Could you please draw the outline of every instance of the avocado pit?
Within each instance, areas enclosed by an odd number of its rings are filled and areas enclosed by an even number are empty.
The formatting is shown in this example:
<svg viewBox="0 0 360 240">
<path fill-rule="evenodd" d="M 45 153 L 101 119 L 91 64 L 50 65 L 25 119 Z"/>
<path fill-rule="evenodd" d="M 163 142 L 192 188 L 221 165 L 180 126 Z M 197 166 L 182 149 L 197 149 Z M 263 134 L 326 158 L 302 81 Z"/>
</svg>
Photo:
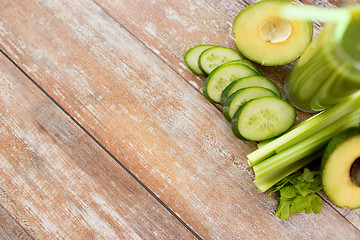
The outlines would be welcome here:
<svg viewBox="0 0 360 240">
<path fill-rule="evenodd" d="M 288 39 L 291 34 L 292 28 L 291 29 L 291 25 L 288 20 L 277 18 L 273 18 L 268 20 L 260 27 L 260 34 L 263 40 L 267 42 L 274 43 L 279 43 L 284 41 Z"/>
<path fill-rule="evenodd" d="M 296 6 L 297 4 L 288 0 L 261 0 L 241 10 L 236 17 L 233 23 L 232 31 L 235 37 L 235 43 L 238 50 L 248 59 L 265 66 L 275 66 L 288 64 L 301 56 L 312 40 L 313 34 L 313 26 L 311 21 L 302 21 L 284 18 L 282 12 L 284 7 L 293 5 Z"/>
<path fill-rule="evenodd" d="M 354 162 L 351 167 L 350 172 L 350 177 L 352 182 L 359 187 L 360 187 L 360 157 L 358 157 Z"/>
</svg>

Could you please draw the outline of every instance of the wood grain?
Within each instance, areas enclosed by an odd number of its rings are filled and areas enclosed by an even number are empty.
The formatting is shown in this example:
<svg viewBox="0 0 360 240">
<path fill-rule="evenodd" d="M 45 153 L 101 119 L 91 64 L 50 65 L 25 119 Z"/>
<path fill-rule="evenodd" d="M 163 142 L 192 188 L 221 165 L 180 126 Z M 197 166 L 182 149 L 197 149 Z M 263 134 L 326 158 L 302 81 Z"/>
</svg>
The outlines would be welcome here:
<svg viewBox="0 0 360 240">
<path fill-rule="evenodd" d="M 16 239 L 29 240 L 33 239 L 21 226 L 4 208 L 0 205 L 0 239 L 5 240 L 11 240 Z"/>
<path fill-rule="evenodd" d="M 23 228 L 36 239 L 191 239 L 195 238 L 185 227 L 133 178 L 102 149 L 59 108 L 52 102 L 29 80 L 2 55 L 0 56 L 0 136 L 2 140 L 0 152 L 0 204 L 21 224 L 22 228 L 18 226 L 14 220 L 10 221 L 5 211 L 0 208 L 0 237 L 5 236 L 4 231 L 12 239 L 29 239 L 22 229 Z"/>
<path fill-rule="evenodd" d="M 214 16 L 212 23 L 217 26 L 212 43 L 233 42 L 223 37 L 227 28 L 215 24 L 229 24 L 225 21 L 236 13 L 225 1 L 163 1 L 133 1 L 134 7 L 125 1 L 116 1 L 112 7 L 126 16 L 125 22 L 112 13 L 115 19 L 92 1 L 30 1 L 4 1 L 0 3 L 0 48 L 85 129 L 174 212 L 198 234 L 205 239 L 311 239 L 341 239 L 346 235 L 348 239 L 358 239 L 359 231 L 328 204 L 324 204 L 324 210 L 318 215 L 299 214 L 287 221 L 282 222 L 274 216 L 277 205 L 275 197 L 260 193 L 252 183 L 253 175 L 245 160 L 245 155 L 255 148 L 254 144 L 240 141 L 233 136 L 229 125 L 218 110 L 206 101 L 198 91 L 202 80 L 193 76 L 179 60 L 187 47 L 196 43 L 201 30 L 195 30 L 184 37 L 179 29 L 190 27 L 196 28 L 197 23 L 192 25 L 190 18 L 196 21 L 202 16 Z M 157 28 L 151 42 L 140 38 L 141 34 L 148 36 L 151 32 L 151 25 L 161 24 L 165 24 Z M 124 25 L 127 21 L 140 26 L 138 32 Z M 199 16 L 191 15 L 182 23 L 182 16 L 186 13 L 194 14 L 197 6 Z M 168 16 L 156 18 L 157 7 L 163 10 Z M 150 27 L 141 29 L 144 25 L 142 18 L 150 22 Z M 164 49 L 167 44 L 170 50 L 177 46 L 177 53 Z M 238 6 L 246 5 L 235 2 Z M 179 38 L 179 42 L 171 43 Z"/>
<path fill-rule="evenodd" d="M 233 21 L 240 10 L 256 1 L 252 0 L 242 1 L 166 1 L 146 1 L 138 0 L 129 2 L 125 1 L 95 0 L 102 8 L 112 16 L 141 41 L 188 82 L 192 85 L 200 92 L 204 79 L 197 76 L 193 73 L 184 65 L 183 58 L 185 52 L 192 47 L 199 44 L 210 44 L 226 46 L 236 49 L 234 42 L 234 37 L 231 31 Z M 286 77 L 294 63 L 288 65 L 272 67 L 258 66 L 264 74 L 267 77 L 275 82 L 283 92 L 283 84 Z M 346 3 L 346 0 L 330 1 L 296 0 L 300 4 L 323 6 L 332 8 L 339 7 Z M 348 208 L 338 208 L 330 202 L 323 192 L 321 197 L 345 217 L 349 215 L 356 216 Z M 297 122 L 301 122 L 312 115 L 297 110 L 298 116 Z M 314 37 L 318 34 L 321 29 L 322 23 L 314 23 Z M 360 230 L 359 220 L 354 221 L 351 217 L 350 220 Z"/>
<path fill-rule="evenodd" d="M 156 0 L 148 1 L 136 0 L 131 2 L 127 1 L 95 0 L 102 8 L 112 16 L 176 71 L 195 87 L 200 91 L 203 79 L 195 76 L 185 65 L 183 59 L 184 53 L 190 48 L 199 44 L 212 44 L 230 47 L 235 49 L 234 36 L 232 33 L 232 23 L 239 11 L 245 7 L 257 1 L 254 0 L 238 1 L 225 0 L 221 1 L 162 1 Z M 285 78 L 293 64 L 283 66 L 271 67 L 259 66 L 265 75 L 277 83 L 281 88 Z M 312 5 L 317 5 L 331 7 L 340 6 L 346 0 L 332 1 L 326 1 L 298 0 L 294 2 Z M 315 26 L 314 31 L 314 35 L 318 34 L 319 28 Z"/>
</svg>

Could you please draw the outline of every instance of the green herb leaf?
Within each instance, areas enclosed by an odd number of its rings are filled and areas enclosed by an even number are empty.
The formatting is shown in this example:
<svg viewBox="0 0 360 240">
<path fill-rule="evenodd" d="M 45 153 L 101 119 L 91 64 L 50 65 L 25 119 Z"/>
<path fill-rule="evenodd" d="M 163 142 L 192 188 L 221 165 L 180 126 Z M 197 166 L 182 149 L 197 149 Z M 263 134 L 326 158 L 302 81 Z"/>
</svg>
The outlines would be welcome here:
<svg viewBox="0 0 360 240">
<path fill-rule="evenodd" d="M 296 183 L 294 183 L 294 187 L 297 189 L 301 196 L 305 196 L 311 193 L 312 192 L 310 188 L 310 183 L 304 181 L 300 181 Z"/>
<path fill-rule="evenodd" d="M 297 193 L 297 189 L 291 186 L 287 186 L 283 188 L 280 191 L 280 199 L 283 200 L 287 200 L 291 199 L 290 200 L 294 198 L 295 196 L 296 198 Z"/>
<path fill-rule="evenodd" d="M 300 195 L 295 198 L 294 199 L 291 204 L 290 212 L 295 213 L 299 213 L 305 211 L 308 215 L 312 210 L 315 214 L 316 213 L 320 212 L 322 206 L 320 197 L 314 193 L 310 193 L 310 194 L 306 196 L 302 196 Z"/>
<path fill-rule="evenodd" d="M 314 175 L 309 169 L 305 168 L 303 173 L 302 176 L 303 180 L 306 182 L 313 182 L 314 180 Z"/>
<path fill-rule="evenodd" d="M 321 190 L 322 188 L 322 180 L 320 174 L 319 175 L 315 177 L 313 182 L 310 184 L 309 189 L 312 192 L 317 192 Z"/>
<path fill-rule="evenodd" d="M 291 205 L 291 201 L 281 201 L 279 205 L 278 210 L 276 214 L 276 216 L 281 218 L 281 220 L 284 220 L 288 218 L 291 214 L 290 209 Z"/>
<path fill-rule="evenodd" d="M 322 207 L 322 201 L 320 197 L 315 193 L 322 189 L 322 184 L 320 174 L 319 172 L 312 172 L 308 169 L 306 167 L 302 173 L 300 173 L 291 175 L 280 181 L 273 191 L 270 193 L 277 193 L 280 200 L 278 210 L 276 214 L 282 220 L 286 219 L 295 213 L 299 213 L 304 211 L 307 213 L 314 212 L 315 214 L 320 212 Z"/>
</svg>

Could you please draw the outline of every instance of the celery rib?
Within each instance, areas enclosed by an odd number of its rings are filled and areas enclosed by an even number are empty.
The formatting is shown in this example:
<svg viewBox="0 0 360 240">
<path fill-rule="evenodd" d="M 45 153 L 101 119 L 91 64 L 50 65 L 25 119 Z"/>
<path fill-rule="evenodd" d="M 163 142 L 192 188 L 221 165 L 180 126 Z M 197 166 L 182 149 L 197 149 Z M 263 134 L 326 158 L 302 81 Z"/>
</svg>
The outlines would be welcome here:
<svg viewBox="0 0 360 240">
<path fill-rule="evenodd" d="M 283 151 L 313 135 L 322 129 L 333 124 L 336 121 L 342 118 L 355 111 L 359 109 L 360 103 L 360 90 L 351 96 L 343 100 L 337 104 L 322 112 L 310 118 L 299 124 L 294 128 L 285 134 L 275 139 L 258 149 L 247 155 L 248 159 L 248 164 L 252 167 L 256 165 L 275 154 Z"/>
<path fill-rule="evenodd" d="M 304 158 L 286 166 L 285 167 L 270 174 L 262 178 L 259 178 L 255 179 L 254 183 L 256 187 L 257 187 L 259 191 L 264 192 L 286 177 L 298 170 L 304 167 L 308 164 L 315 160 L 320 158 L 322 154 L 322 150 L 320 150 Z"/>
<path fill-rule="evenodd" d="M 347 128 L 357 126 L 360 120 L 360 109 L 338 120 L 329 126 L 328 126 L 317 132 L 305 140 L 296 144 L 289 148 L 265 160 L 258 164 L 253 167 L 256 179 L 260 179 L 293 163 L 301 159 L 310 155 L 319 150 L 334 136 L 341 131 Z"/>
</svg>

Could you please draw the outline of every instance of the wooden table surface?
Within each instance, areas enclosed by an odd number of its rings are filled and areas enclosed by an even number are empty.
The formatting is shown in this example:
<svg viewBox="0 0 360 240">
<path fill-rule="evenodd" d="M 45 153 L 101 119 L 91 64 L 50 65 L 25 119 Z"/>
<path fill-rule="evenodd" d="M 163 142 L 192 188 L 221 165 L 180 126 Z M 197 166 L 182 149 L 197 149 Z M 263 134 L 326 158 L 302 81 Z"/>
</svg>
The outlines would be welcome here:
<svg viewBox="0 0 360 240">
<path fill-rule="evenodd" d="M 275 216 L 278 202 L 274 195 L 258 192 L 253 183 L 253 173 L 246 163 L 246 155 L 256 148 L 254 143 L 241 141 L 232 134 L 230 125 L 222 115 L 220 107 L 209 103 L 200 93 L 204 78 L 195 76 L 184 64 L 183 57 L 186 50 L 198 44 L 214 44 L 235 48 L 231 27 L 236 14 L 253 0 L 131 0 L 0 0 L 0 239 L 314 239 L 360 239 L 360 211 L 334 207 L 322 192 L 323 210 L 318 214 L 296 214 L 284 222 Z M 292 65 L 276 67 L 260 67 L 264 74 L 281 86 Z M 342 3 L 336 0 L 318 1 L 306 0 L 302 3 L 338 7 Z M 310 116 L 299 112 L 299 122 Z M 321 27 L 315 23 L 315 35 Z"/>
</svg>

